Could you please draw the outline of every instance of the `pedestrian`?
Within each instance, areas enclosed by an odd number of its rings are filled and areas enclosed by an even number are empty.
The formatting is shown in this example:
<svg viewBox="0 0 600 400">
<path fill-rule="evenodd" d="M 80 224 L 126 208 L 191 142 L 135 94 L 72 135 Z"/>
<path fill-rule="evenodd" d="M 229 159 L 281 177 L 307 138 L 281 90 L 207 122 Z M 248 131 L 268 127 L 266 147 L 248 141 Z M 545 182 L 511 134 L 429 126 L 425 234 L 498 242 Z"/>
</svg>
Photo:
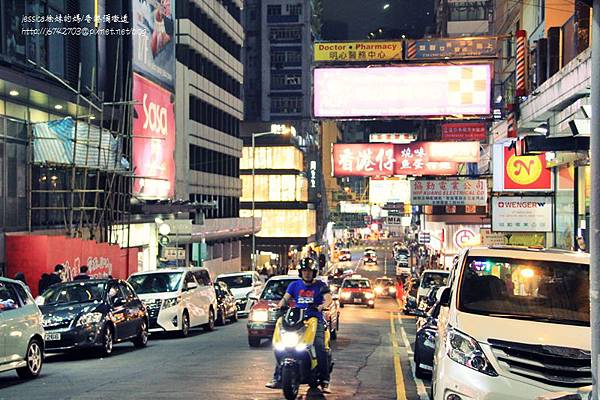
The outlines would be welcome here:
<svg viewBox="0 0 600 400">
<path fill-rule="evenodd" d="M 54 269 L 54 272 L 48 275 L 47 284 L 40 292 L 41 293 L 54 284 L 62 282 L 62 278 L 61 275 L 64 271 L 64 266 L 61 264 L 57 264 Z"/>
<path fill-rule="evenodd" d="M 73 280 L 86 280 L 90 279 L 90 276 L 88 274 L 88 267 L 87 265 L 83 265 L 81 266 L 80 267 L 80 274 L 74 277 Z"/>
<path fill-rule="evenodd" d="M 45 273 L 43 273 L 38 283 L 38 294 L 41 295 L 49 285 L 49 274 Z"/>
<path fill-rule="evenodd" d="M 14 279 L 22 282 L 26 287 L 30 292 L 30 290 L 29 285 L 27 284 L 25 276 L 23 272 L 17 272 L 15 275 Z"/>
</svg>

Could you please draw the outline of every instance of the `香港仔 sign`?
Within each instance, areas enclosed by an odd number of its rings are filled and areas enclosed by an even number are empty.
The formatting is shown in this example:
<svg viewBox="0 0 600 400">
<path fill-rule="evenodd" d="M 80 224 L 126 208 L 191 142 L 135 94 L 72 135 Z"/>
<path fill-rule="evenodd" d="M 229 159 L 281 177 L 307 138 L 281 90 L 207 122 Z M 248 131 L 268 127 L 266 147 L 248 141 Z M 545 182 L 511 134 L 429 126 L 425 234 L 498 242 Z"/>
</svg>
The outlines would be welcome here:
<svg viewBox="0 0 600 400">
<path fill-rule="evenodd" d="M 334 144 L 332 153 L 333 159 L 333 168 L 334 176 L 381 176 L 404 175 L 451 175 L 457 173 L 458 163 L 471 162 L 479 162 L 479 142 L 415 142 L 408 144 L 374 143 Z"/>
</svg>

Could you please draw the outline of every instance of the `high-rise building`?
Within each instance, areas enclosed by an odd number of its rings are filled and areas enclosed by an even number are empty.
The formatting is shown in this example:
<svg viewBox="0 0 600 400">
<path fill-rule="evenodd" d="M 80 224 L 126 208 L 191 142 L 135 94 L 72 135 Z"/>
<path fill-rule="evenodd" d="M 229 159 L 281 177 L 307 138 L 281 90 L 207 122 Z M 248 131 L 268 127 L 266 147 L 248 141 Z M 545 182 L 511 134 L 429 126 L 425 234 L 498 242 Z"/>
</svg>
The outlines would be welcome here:
<svg viewBox="0 0 600 400">
<path fill-rule="evenodd" d="M 214 274 L 241 269 L 241 250 L 240 237 L 251 233 L 251 218 L 239 218 L 240 200 L 242 185 L 239 175 L 241 153 L 243 144 L 240 135 L 240 123 L 244 114 L 242 92 L 244 68 L 242 58 L 242 48 L 244 41 L 244 30 L 241 23 L 243 2 L 239 0 L 214 1 L 211 6 L 191 0 L 177 1 L 176 15 L 178 28 L 176 78 L 176 117 L 177 135 L 175 155 L 176 161 L 176 197 L 195 204 L 214 204 L 214 207 L 190 212 L 189 217 L 193 223 L 191 227 L 191 260 L 209 267 Z"/>
<path fill-rule="evenodd" d="M 473 0 L 465 1 L 441 0 L 435 0 L 436 33 L 444 37 L 477 36 L 489 35 L 493 27 L 493 5 L 491 0 Z M 507 9 L 506 12 L 510 13 L 513 10 Z"/>
<path fill-rule="evenodd" d="M 263 136 L 258 143 L 261 153 L 267 152 L 285 158 L 268 160 L 269 164 L 260 174 L 274 177 L 269 181 L 273 188 L 273 193 L 282 191 L 297 194 L 293 196 L 270 195 L 261 200 L 257 209 L 261 208 L 262 228 L 256 243 L 257 250 L 271 252 L 277 265 L 286 265 L 285 257 L 290 246 L 301 246 L 315 239 L 316 229 L 316 205 L 319 201 L 320 180 L 319 129 L 312 119 L 312 88 L 311 83 L 312 45 L 320 26 L 314 12 L 319 2 L 312 0 L 248 0 L 246 4 L 244 23 L 246 34 L 244 53 L 245 68 L 248 72 L 244 80 L 244 92 L 245 114 L 241 130 L 244 140 L 246 161 L 242 173 L 245 185 L 252 185 L 250 174 L 252 154 L 252 134 L 269 132 L 272 124 L 292 125 L 298 136 L 291 138 Z M 282 140 L 297 162 L 288 172 L 278 166 L 286 162 L 287 153 L 281 152 Z M 242 206 L 245 214 L 251 215 L 252 189 L 244 186 L 245 197 Z M 286 215 L 296 221 L 296 226 L 285 224 L 278 230 L 268 228 L 276 221 L 285 221 Z M 280 238 L 275 249 L 273 245 L 275 237 Z M 243 245 L 250 247 L 250 238 Z M 250 265 L 250 258 L 244 262 Z"/>
</svg>

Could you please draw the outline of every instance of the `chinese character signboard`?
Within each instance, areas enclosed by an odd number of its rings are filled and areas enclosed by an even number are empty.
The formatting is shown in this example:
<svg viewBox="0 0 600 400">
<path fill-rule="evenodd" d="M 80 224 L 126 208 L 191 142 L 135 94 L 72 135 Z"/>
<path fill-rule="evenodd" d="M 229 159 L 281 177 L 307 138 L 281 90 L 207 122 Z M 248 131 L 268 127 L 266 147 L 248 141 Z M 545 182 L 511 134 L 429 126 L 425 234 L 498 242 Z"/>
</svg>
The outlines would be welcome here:
<svg viewBox="0 0 600 400">
<path fill-rule="evenodd" d="M 493 58 L 497 57 L 497 37 L 468 37 L 466 38 L 455 38 L 425 39 L 411 40 L 407 41 L 406 60 L 425 60 L 448 59 L 483 58 Z"/>
<path fill-rule="evenodd" d="M 133 70 L 145 76 L 165 88 L 173 89 L 175 76 L 175 61 L 174 0 L 159 0 L 155 1 L 139 0 L 132 0 L 133 22 L 135 28 L 146 31 L 146 35 L 132 35 Z"/>
<path fill-rule="evenodd" d="M 483 180 L 425 181 L 421 180 L 417 181 L 411 181 L 411 204 L 416 205 L 468 205 L 483 206 L 487 204 L 487 180 Z"/>
<path fill-rule="evenodd" d="M 313 104 L 315 117 L 321 118 L 411 117 L 426 117 L 468 115 L 490 115 L 492 65 L 474 65 L 441 65 L 362 68 L 314 68 L 314 95 Z"/>
<path fill-rule="evenodd" d="M 487 128 L 485 123 L 448 123 L 442 125 L 442 140 L 455 141 L 462 141 L 466 140 L 471 141 L 485 141 L 487 137 Z"/>
<path fill-rule="evenodd" d="M 552 232 L 552 224 L 553 206 L 552 197 L 541 197 L 537 196 L 523 197 L 492 197 L 492 230 L 496 232 Z"/>
<path fill-rule="evenodd" d="M 371 133 L 369 136 L 369 142 L 374 143 L 392 143 L 405 144 L 413 142 L 417 139 L 416 135 L 412 134 L 402 133 Z"/>
<path fill-rule="evenodd" d="M 367 41 L 365 42 L 323 42 L 314 44 L 314 62 L 361 62 L 402 60 L 402 41 Z"/>
<path fill-rule="evenodd" d="M 133 89 L 133 98 L 136 102 L 133 130 L 133 169 L 135 177 L 133 188 L 134 193 L 140 198 L 157 199 L 173 198 L 174 192 L 175 170 L 174 152 L 175 146 L 175 123 L 173 97 L 171 93 L 137 74 L 134 74 Z"/>
<path fill-rule="evenodd" d="M 553 191 L 553 186 L 552 171 L 548 168 L 545 153 L 532 156 L 516 156 L 514 150 L 501 144 L 498 144 L 493 146 L 494 176 L 494 191 Z"/>
<path fill-rule="evenodd" d="M 415 142 L 410 144 L 365 143 L 355 144 L 333 144 L 333 168 L 334 176 L 381 176 L 404 175 L 452 175 L 458 172 L 458 163 L 471 162 L 479 162 L 479 142 Z"/>
</svg>

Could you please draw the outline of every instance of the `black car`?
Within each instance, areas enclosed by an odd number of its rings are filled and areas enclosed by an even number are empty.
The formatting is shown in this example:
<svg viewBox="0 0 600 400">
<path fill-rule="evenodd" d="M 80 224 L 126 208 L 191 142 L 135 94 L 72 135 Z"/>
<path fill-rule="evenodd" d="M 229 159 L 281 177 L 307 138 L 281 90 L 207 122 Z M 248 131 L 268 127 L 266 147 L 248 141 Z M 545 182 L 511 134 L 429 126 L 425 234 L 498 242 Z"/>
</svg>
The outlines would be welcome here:
<svg viewBox="0 0 600 400">
<path fill-rule="evenodd" d="M 92 279 L 55 284 L 48 288 L 37 301 L 43 314 L 43 325 L 45 329 L 45 352 L 59 352 L 83 349 L 99 349 L 102 355 L 107 356 L 111 354 L 115 343 L 131 340 L 136 347 L 145 347 L 148 339 L 148 315 L 145 307 L 128 283 L 119 279 Z"/>
<path fill-rule="evenodd" d="M 437 336 L 437 324 L 440 308 L 440 303 L 438 302 L 432 307 L 428 313 L 423 313 L 418 320 L 414 354 L 415 370 L 416 377 L 421 378 L 426 377 L 432 373 L 434 359 L 435 343 Z"/>
<path fill-rule="evenodd" d="M 236 300 L 234 296 L 229 289 L 226 283 L 222 281 L 217 281 L 214 285 L 216 295 L 217 305 L 217 312 L 216 325 L 224 325 L 228 318 L 231 322 L 235 322 L 238 320 L 237 313 L 237 309 Z"/>
</svg>

